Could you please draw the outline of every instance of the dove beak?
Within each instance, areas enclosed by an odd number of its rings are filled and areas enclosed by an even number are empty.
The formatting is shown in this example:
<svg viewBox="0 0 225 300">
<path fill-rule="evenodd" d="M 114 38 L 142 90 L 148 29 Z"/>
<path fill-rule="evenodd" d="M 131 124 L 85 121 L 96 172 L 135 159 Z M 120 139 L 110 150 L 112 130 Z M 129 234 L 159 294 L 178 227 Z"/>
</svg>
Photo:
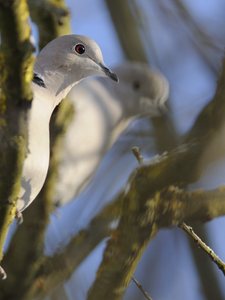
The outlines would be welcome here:
<svg viewBox="0 0 225 300">
<path fill-rule="evenodd" d="M 99 65 L 103 71 L 106 75 L 107 76 L 116 82 L 119 82 L 118 76 L 114 73 L 108 68 L 102 64 L 100 62 Z"/>
</svg>

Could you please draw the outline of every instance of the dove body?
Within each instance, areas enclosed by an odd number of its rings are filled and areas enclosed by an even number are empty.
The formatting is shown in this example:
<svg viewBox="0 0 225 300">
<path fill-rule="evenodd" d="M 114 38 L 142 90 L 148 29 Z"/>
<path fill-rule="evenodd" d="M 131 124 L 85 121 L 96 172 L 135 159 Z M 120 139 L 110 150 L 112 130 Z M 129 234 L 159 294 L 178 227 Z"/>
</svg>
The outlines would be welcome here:
<svg viewBox="0 0 225 300">
<path fill-rule="evenodd" d="M 66 203 L 75 196 L 79 195 L 89 183 L 98 167 L 104 155 L 122 133 L 135 118 L 146 116 L 149 117 L 160 116 L 165 109 L 165 102 L 167 101 L 169 93 L 169 85 L 167 80 L 160 72 L 151 69 L 146 64 L 126 62 L 114 68 L 120 79 L 120 83 L 116 84 L 112 81 L 106 80 L 106 78 L 90 78 L 74 88 L 68 98 L 73 102 L 75 113 L 74 118 L 70 124 L 65 136 L 64 143 L 62 147 L 62 158 L 59 167 L 59 179 L 56 186 L 55 197 L 55 202 Z"/>
<path fill-rule="evenodd" d="M 28 145 L 27 152 L 23 167 L 21 183 L 21 187 L 17 203 L 17 207 L 18 211 L 22 211 L 33 201 L 40 191 L 44 183 L 47 174 L 49 163 L 49 124 L 52 113 L 54 109 L 68 93 L 74 85 L 84 78 L 93 75 L 105 76 L 109 77 L 115 81 L 118 81 L 117 76 L 104 66 L 102 54 L 98 45 L 92 40 L 84 36 L 72 35 L 66 35 L 58 38 L 50 42 L 40 53 L 37 58 L 34 68 L 34 77 L 32 85 L 34 97 L 31 108 L 28 114 Z"/>
</svg>

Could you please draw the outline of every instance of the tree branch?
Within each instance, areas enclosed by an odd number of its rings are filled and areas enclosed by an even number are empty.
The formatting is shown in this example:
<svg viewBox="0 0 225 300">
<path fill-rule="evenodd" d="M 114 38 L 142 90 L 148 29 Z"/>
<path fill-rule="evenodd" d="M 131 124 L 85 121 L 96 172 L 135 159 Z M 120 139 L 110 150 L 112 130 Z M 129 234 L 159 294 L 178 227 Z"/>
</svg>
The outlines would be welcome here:
<svg viewBox="0 0 225 300">
<path fill-rule="evenodd" d="M 183 222 L 180 226 L 194 241 L 197 245 L 199 247 L 203 250 L 218 267 L 223 273 L 224 276 L 225 274 L 225 264 L 215 253 L 210 247 L 203 242 L 193 230 L 193 228 L 184 223 Z"/>
<path fill-rule="evenodd" d="M 221 206 L 218 211 L 216 205 L 211 205 L 211 209 L 204 210 L 198 210 L 196 203 L 201 201 L 201 197 L 194 203 L 192 208 L 188 206 L 183 208 L 182 213 L 179 208 L 184 204 L 175 201 L 175 209 L 170 205 L 173 201 L 168 203 L 167 198 L 163 197 L 162 191 L 168 190 L 171 185 L 184 186 L 194 181 L 198 176 L 197 172 L 193 172 L 196 164 L 209 141 L 222 124 L 225 111 L 225 64 L 224 64 L 216 93 L 212 101 L 206 107 L 199 116 L 192 129 L 185 139 L 187 144 L 177 149 L 174 156 L 173 151 L 158 163 L 150 166 L 144 166 L 138 169 L 131 180 L 129 192 L 123 195 L 123 212 L 117 229 L 115 233 L 109 241 L 105 251 L 103 260 L 97 274 L 97 277 L 89 293 L 88 299 L 121 299 L 122 296 L 131 279 L 134 270 L 148 242 L 156 233 L 160 227 L 174 225 L 184 221 L 193 220 L 198 216 L 198 220 L 206 220 L 224 213 L 224 205 L 220 200 Z M 179 215 L 179 212 L 183 214 L 183 216 Z M 170 212 L 168 215 L 168 208 Z"/>
<path fill-rule="evenodd" d="M 144 201 L 139 197 L 135 205 L 128 202 L 133 195 L 133 186 L 126 196 L 124 194 L 124 209 L 126 206 L 126 216 L 122 215 L 118 228 L 114 231 L 105 251 L 103 261 L 98 271 L 96 280 L 89 293 L 88 299 L 104 299 L 104 297 L 108 299 L 121 299 L 122 296 L 133 274 L 133 272 L 148 242 L 157 233 L 160 228 L 179 224 L 185 221 L 191 221 L 204 222 L 216 217 L 225 214 L 225 203 L 224 199 L 225 193 L 225 188 L 205 192 L 205 191 L 186 192 L 177 188 L 171 186 L 159 192 L 157 192 L 150 198 L 146 197 Z M 141 171 L 131 184 L 131 186 L 143 175 Z"/>
<path fill-rule="evenodd" d="M 118 230 L 112 231 L 110 224 L 114 221 L 118 221 L 124 199 L 123 200 L 123 193 L 118 196 L 116 200 L 101 211 L 90 223 L 87 229 L 80 231 L 76 236 L 72 238 L 68 245 L 58 253 L 51 257 L 45 257 L 40 267 L 36 281 L 33 285 L 32 295 L 36 297 L 42 297 L 46 296 L 47 292 L 70 277 L 78 266 L 93 250 L 103 239 L 111 234 L 114 238 L 118 236 Z M 146 204 L 144 222 L 150 223 L 152 217 L 155 230 L 160 228 L 179 224 L 186 221 L 204 222 L 221 215 L 225 215 L 225 187 L 209 191 L 201 191 L 187 192 L 171 186 L 171 187 L 155 194 L 154 199 L 149 199 Z M 40 291 L 39 284 L 42 281 L 42 288 Z M 133 235 L 135 231 L 129 231 Z M 134 236 L 138 236 L 137 232 Z"/>
<path fill-rule="evenodd" d="M 42 260 L 44 245 L 44 236 L 46 227 L 49 221 L 49 216 L 52 210 L 53 205 L 52 198 L 56 173 L 60 140 L 71 117 L 73 111 L 67 102 L 58 109 L 58 113 L 54 115 L 52 126 L 52 130 L 54 126 L 54 138 L 51 136 L 52 153 L 48 175 L 45 185 L 41 193 L 28 209 L 24 213 L 24 223 L 17 230 L 12 240 L 6 256 L 6 267 L 9 274 L 9 280 L 1 287 L 0 296 L 4 299 L 9 298 L 24 299 L 29 299 L 33 282 Z M 53 39 L 61 32 L 67 33 L 68 23 L 69 25 L 68 13 L 62 13 L 62 11 L 66 12 L 64 0 L 56 1 L 50 1 L 29 1 L 29 6 L 32 11 L 32 16 L 35 16 L 40 33 L 41 38 L 40 43 L 41 45 Z M 59 14 L 64 16 L 59 19 Z M 12 287 L 18 287 L 13 290 Z M 54 15 L 56 12 L 57 16 Z"/>
<path fill-rule="evenodd" d="M 143 47 L 136 23 L 129 7 L 129 1 L 125 0 L 124 1 L 116 0 L 105 0 L 107 6 L 108 6 L 113 23 L 116 27 L 117 33 L 121 42 L 121 44 L 128 59 L 137 61 L 147 62 L 147 56 Z"/>
<path fill-rule="evenodd" d="M 40 1 L 32 0 L 28 0 L 28 3 L 32 20 L 38 25 L 39 35 L 39 45 L 41 49 L 50 41 L 58 36 L 69 33 L 70 29 L 69 16 L 70 16 L 69 11 L 66 6 L 64 0 L 38 0 Z"/>
<path fill-rule="evenodd" d="M 118 219 L 121 209 L 121 198 L 118 197 L 113 203 L 102 209 L 102 210 L 90 223 L 87 228 L 80 231 L 72 238 L 67 246 L 51 257 L 47 256 L 44 257 L 37 273 L 31 294 L 38 298 L 42 298 L 48 294 L 48 291 L 52 289 L 68 279 L 74 272 L 74 271 L 79 265 L 93 250 L 103 239 L 109 236 L 112 230 L 111 227 L 111 222 Z M 40 282 L 42 283 L 42 289 L 39 288 Z"/>
<path fill-rule="evenodd" d="M 9 226 L 14 218 L 16 210 L 16 203 L 17 197 L 20 187 L 20 181 L 23 163 L 27 149 L 26 148 L 26 116 L 31 104 L 32 96 L 30 85 L 33 75 L 33 47 L 30 42 L 30 28 L 28 24 L 28 10 L 25 0 L 16 0 L 6 1 L 0 0 L 0 30 L 1 34 L 0 63 L 1 74 L 0 79 L 1 92 L 0 97 L 0 150 L 1 154 L 0 167 L 0 243 L 0 262 L 3 257 L 3 247 Z"/>
</svg>

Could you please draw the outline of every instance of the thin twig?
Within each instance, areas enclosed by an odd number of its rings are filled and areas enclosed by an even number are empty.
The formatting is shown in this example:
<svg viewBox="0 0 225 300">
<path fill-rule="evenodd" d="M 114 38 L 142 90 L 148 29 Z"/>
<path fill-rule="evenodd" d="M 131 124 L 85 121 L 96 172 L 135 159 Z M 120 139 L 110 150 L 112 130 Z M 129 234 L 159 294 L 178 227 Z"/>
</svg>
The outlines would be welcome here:
<svg viewBox="0 0 225 300">
<path fill-rule="evenodd" d="M 225 276 L 225 264 L 215 253 L 208 245 L 206 245 L 194 231 L 192 227 L 184 223 L 182 223 L 179 227 L 185 231 L 194 241 L 197 245 L 199 247 L 206 253 L 217 266 L 223 273 Z"/>
<path fill-rule="evenodd" d="M 136 281 L 138 280 L 134 277 L 131 278 L 132 280 L 144 296 L 145 298 L 149 300 L 153 300 L 150 296 L 144 289 L 142 285 L 141 285 L 139 281 Z"/>
</svg>

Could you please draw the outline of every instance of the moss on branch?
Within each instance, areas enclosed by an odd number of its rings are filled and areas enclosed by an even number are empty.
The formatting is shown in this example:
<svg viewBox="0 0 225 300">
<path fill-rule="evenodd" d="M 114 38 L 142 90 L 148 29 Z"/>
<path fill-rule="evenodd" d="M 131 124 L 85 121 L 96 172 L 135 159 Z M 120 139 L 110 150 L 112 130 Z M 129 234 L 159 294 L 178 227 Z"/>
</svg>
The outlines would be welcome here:
<svg viewBox="0 0 225 300">
<path fill-rule="evenodd" d="M 61 141 L 63 135 L 72 117 L 73 113 L 70 103 L 64 101 L 57 110 L 51 121 L 51 157 L 48 175 L 44 186 L 41 192 L 29 208 L 24 213 L 24 222 L 17 230 L 13 238 L 9 248 L 6 254 L 6 266 L 9 280 L 1 286 L 0 299 L 12 298 L 24 300 L 32 298 L 33 282 L 42 260 L 44 245 L 44 241 L 45 231 L 49 221 L 49 217 L 53 207 L 53 202 L 54 186 L 57 176 L 57 170 Z M 37 24 L 39 32 L 39 43 L 40 49 L 50 41 L 59 35 L 69 33 L 69 14 L 66 8 L 64 0 L 45 0 L 35 1 L 29 0 L 28 2 L 32 20 Z M 18 287 L 13 290 L 12 287 Z M 17 250 L 15 253 L 15 247 Z"/>
<path fill-rule="evenodd" d="M 26 115 L 31 104 L 32 96 L 30 85 L 33 75 L 32 67 L 33 65 L 33 47 L 30 42 L 30 28 L 28 22 L 28 8 L 25 0 L 16 0 L 6 1 L 0 0 L 0 30 L 1 34 L 0 63 L 0 92 L 0 151 L 1 155 L 0 166 L 0 261 L 2 260 L 3 254 L 3 247 L 8 228 L 14 218 L 16 207 L 16 201 L 20 186 L 20 180 L 23 162 L 26 150 Z"/>
<path fill-rule="evenodd" d="M 105 298 L 114 300 L 121 299 L 130 281 L 137 264 L 148 243 L 161 228 L 179 225 L 183 222 L 205 222 L 222 215 L 225 215 L 225 189 L 224 187 L 209 191 L 200 190 L 192 192 L 187 192 L 176 187 L 172 186 L 159 190 L 149 197 L 146 193 L 145 198 L 138 197 L 139 191 L 135 202 L 131 202 L 130 198 L 133 198 L 133 189 L 136 191 L 135 182 L 142 181 L 143 175 L 142 167 L 134 177 L 132 182 L 130 191 L 124 195 L 123 203 L 124 211 L 123 215 L 117 228 L 112 234 L 105 251 L 103 260 L 97 274 L 97 278 L 89 293 L 88 300 Z M 144 172 L 151 172 L 151 166 Z M 160 168 L 160 163 L 156 165 Z M 143 185 L 142 188 L 147 188 Z"/>
<path fill-rule="evenodd" d="M 69 11 L 66 6 L 64 0 L 28 0 L 28 3 L 32 20 L 37 24 L 39 33 L 39 45 L 41 49 L 50 41 L 60 35 L 70 33 L 69 15 L 70 17 Z"/>
</svg>

